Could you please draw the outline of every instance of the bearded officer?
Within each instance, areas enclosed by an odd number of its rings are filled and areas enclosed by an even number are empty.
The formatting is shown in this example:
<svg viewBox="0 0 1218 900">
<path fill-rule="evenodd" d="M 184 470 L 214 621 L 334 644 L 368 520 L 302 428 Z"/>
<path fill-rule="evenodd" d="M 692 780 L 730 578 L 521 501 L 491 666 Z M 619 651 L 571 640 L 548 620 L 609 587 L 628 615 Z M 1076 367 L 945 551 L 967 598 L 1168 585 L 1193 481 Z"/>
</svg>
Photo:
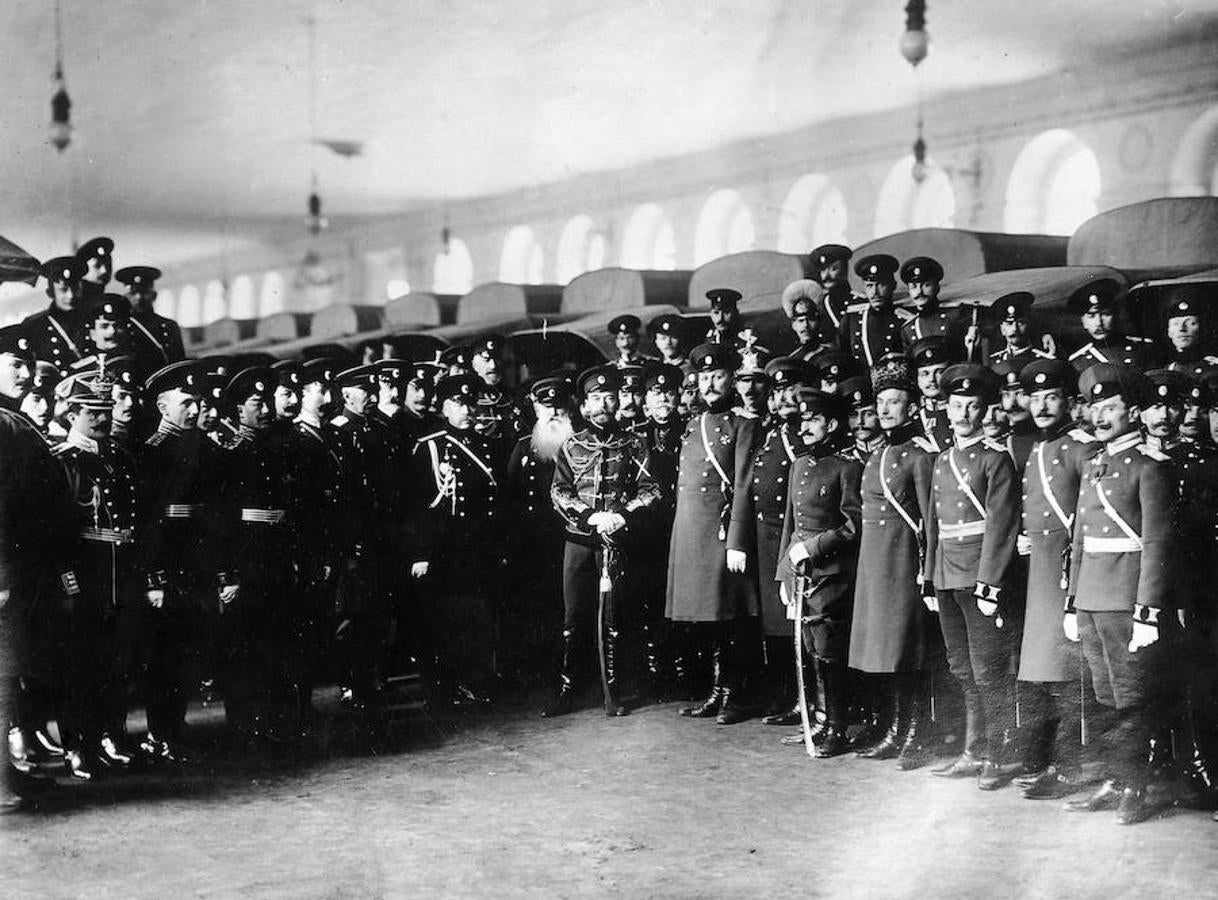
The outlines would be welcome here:
<svg viewBox="0 0 1218 900">
<path fill-rule="evenodd" d="M 886 254 L 873 254 L 859 260 L 855 267 L 856 274 L 862 279 L 866 304 L 862 311 L 847 311 L 842 320 L 838 337 L 838 345 L 849 352 L 865 368 L 872 369 L 880 359 L 889 354 L 902 352 L 903 346 L 901 332 L 903 320 L 892 304 L 896 286 L 895 274 L 899 264 L 896 258 Z"/>
<path fill-rule="evenodd" d="M 879 424 L 873 385 L 869 376 L 861 375 L 846 379 L 841 385 L 841 395 L 848 404 L 847 428 L 850 439 L 842 454 L 864 466 L 873 454 L 885 445 L 884 433 Z"/>
<path fill-rule="evenodd" d="M 1095 433 L 1103 448 L 1087 464 L 1078 502 L 1071 554 L 1071 569 L 1064 627 L 1068 637 L 1080 639 L 1098 701 L 1109 711 L 1096 737 L 1108 777 L 1090 797 L 1066 804 L 1069 810 L 1087 811 L 1117 808 L 1117 823 L 1131 825 L 1153 816 L 1161 808 L 1159 800 L 1147 794 L 1149 739 L 1160 723 L 1158 711 L 1164 704 L 1166 642 L 1159 637 L 1174 619 L 1171 554 L 1176 550 L 1172 524 L 1173 486 L 1168 457 L 1144 443 L 1137 424 L 1151 392 L 1146 379 L 1134 369 L 1113 363 L 1098 363 L 1085 372 L 1080 386 L 1090 400 Z"/>
<path fill-rule="evenodd" d="M 741 292 L 728 288 L 715 288 L 707 291 L 705 295 L 709 303 L 709 313 L 711 328 L 706 332 L 705 339 L 706 343 L 721 343 L 729 347 L 735 347 L 741 326 L 738 304 L 743 298 Z"/>
<path fill-rule="evenodd" d="M 838 340 L 848 307 L 858 300 L 851 289 L 849 282 L 849 263 L 854 251 L 843 245 L 830 243 L 817 246 L 809 253 L 809 267 L 813 280 L 819 284 L 823 291 L 818 307 L 819 330 L 827 339 Z"/>
<path fill-rule="evenodd" d="M 643 408 L 645 389 L 644 385 L 645 369 L 639 365 L 619 365 L 615 361 L 614 366 L 619 369 L 620 375 L 617 415 L 618 423 L 624 430 L 635 431 L 642 428 L 646 420 Z"/>
<path fill-rule="evenodd" d="M 113 278 L 126 287 L 126 296 L 131 304 L 132 313 L 130 322 L 133 350 L 142 371 L 152 371 L 174 362 L 182 360 L 185 356 L 180 327 L 175 320 L 157 314 L 154 310 L 154 304 L 158 295 L 155 286 L 162 273 L 159 269 L 149 266 L 131 266 L 118 270 Z"/>
<path fill-rule="evenodd" d="M 948 308 L 943 306 L 939 299 L 944 273 L 942 265 L 932 257 L 918 256 L 908 260 L 900 267 L 900 277 L 907 287 L 914 315 L 902 325 L 902 336 L 906 347 L 911 350 L 920 341 L 927 338 L 938 338 L 945 341 L 951 355 L 971 359 L 979 339 L 975 305 L 971 313 L 962 307 Z"/>
<path fill-rule="evenodd" d="M 1012 586 L 1020 507 L 1015 466 L 1003 447 L 987 440 L 981 426 L 986 407 L 998 401 L 999 383 L 993 372 L 978 365 L 963 364 L 950 367 L 943 374 L 944 391 L 948 396 L 948 414 L 954 433 L 953 444 L 937 456 L 931 484 L 931 506 L 927 516 L 927 549 L 924 579 L 935 586 L 940 625 L 951 671 L 964 693 L 966 717 L 965 749 L 957 760 L 934 772 L 944 777 L 978 777 L 978 787 L 986 791 L 1000 788 L 1019 772 L 1019 764 L 1008 759 L 1007 735 L 1014 726 L 1014 680 L 1010 671 L 1018 598 Z"/>
<path fill-rule="evenodd" d="M 819 308 L 824 292 L 818 283 L 810 279 L 800 279 L 788 285 L 783 291 L 782 303 L 797 344 L 787 355 L 806 363 L 814 359 L 818 354 L 834 345 L 822 335 Z"/>
<path fill-rule="evenodd" d="M 703 637 L 710 644 L 713 664 L 713 687 L 704 702 L 681 710 L 682 715 L 698 718 L 716 717 L 724 725 L 740 721 L 747 715 L 737 696 L 743 684 L 750 649 L 748 642 L 759 607 L 756 582 L 746 570 L 752 535 L 748 470 L 756 434 L 756 420 L 743 417 L 731 410 L 733 400 L 732 373 L 739 362 L 734 350 L 723 344 L 703 344 L 690 354 L 699 378 L 699 392 L 706 409 L 690 421 L 683 437 L 679 461 L 676 512 L 669 556 L 666 617 L 676 624 L 702 625 Z"/>
<path fill-rule="evenodd" d="M 1152 342 L 1146 339 L 1124 335 L 1118 327 L 1118 301 L 1121 291 L 1119 283 L 1112 279 L 1099 279 L 1075 290 L 1067 301 L 1067 308 L 1080 318 L 1081 325 L 1091 340 L 1069 356 L 1069 361 L 1078 373 L 1098 362 L 1115 362 L 1144 369 L 1151 360 Z"/>
<path fill-rule="evenodd" d="M 647 444 L 642 435 L 622 430 L 614 411 L 621 388 L 621 375 L 610 367 L 597 367 L 581 374 L 578 383 L 582 414 L 588 426 L 564 442 L 556 461 L 551 496 L 555 508 L 566 524 L 566 541 L 563 559 L 564 606 L 563 647 L 559 692 L 554 702 L 542 712 L 550 717 L 571 711 L 576 681 L 576 662 L 581 642 L 587 645 L 589 625 L 597 635 L 606 715 L 615 717 L 627 714 L 620 691 L 621 651 L 619 623 L 626 604 L 632 599 L 624 574 L 630 571 L 628 535 L 641 524 L 647 510 L 660 502 L 660 492 L 650 472 Z"/>
<path fill-rule="evenodd" d="M 498 551 L 502 514 L 504 472 L 495 446 L 474 429 L 474 413 L 481 381 L 478 376 L 452 376 L 441 381 L 436 389 L 446 427 L 421 438 L 414 451 L 414 513 L 406 547 L 413 577 L 420 579 L 434 627 L 433 646 L 438 656 L 439 689 L 441 702 L 485 705 L 493 700 L 494 686 L 495 589 L 501 564 Z"/>
<path fill-rule="evenodd" d="M 1022 716 L 1029 724 L 1025 730 L 1032 736 L 1029 768 L 1040 773 L 1027 786 L 1023 795 L 1030 799 L 1061 798 L 1077 790 L 1080 783 L 1080 658 L 1077 647 L 1067 640 L 1061 629 L 1061 612 L 1066 601 L 1071 534 L 1083 470 L 1099 446 L 1090 434 L 1073 426 L 1070 408 L 1078 386 L 1072 364 L 1057 360 L 1035 360 L 1019 373 L 1037 435 L 1023 472 L 1022 530 L 1018 538 L 1018 552 L 1027 559 L 1028 570 L 1025 614 L 1018 673 Z"/>
<path fill-rule="evenodd" d="M 61 372 L 69 371 L 72 364 L 83 358 L 82 314 L 83 308 L 81 281 L 85 267 L 74 257 L 56 257 L 44 263 L 41 269 L 42 277 L 47 280 L 46 292 L 51 301 L 47 309 L 31 315 L 22 322 L 22 329 L 29 338 L 35 358 L 51 362 Z"/>
</svg>

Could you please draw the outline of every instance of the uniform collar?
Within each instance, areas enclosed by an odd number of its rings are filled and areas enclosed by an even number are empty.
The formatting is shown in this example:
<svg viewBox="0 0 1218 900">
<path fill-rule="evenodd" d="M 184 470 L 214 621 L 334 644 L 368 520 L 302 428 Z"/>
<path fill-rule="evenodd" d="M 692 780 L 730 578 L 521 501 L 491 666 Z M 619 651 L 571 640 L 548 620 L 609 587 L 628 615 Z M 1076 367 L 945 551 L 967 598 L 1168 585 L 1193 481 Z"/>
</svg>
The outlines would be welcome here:
<svg viewBox="0 0 1218 900">
<path fill-rule="evenodd" d="M 985 431 L 981 431 L 971 437 L 967 438 L 960 438 L 953 436 L 953 446 L 961 450 L 967 449 L 976 445 L 985 439 Z"/>
<path fill-rule="evenodd" d="M 1138 429 L 1125 434 L 1106 443 L 1105 449 L 1111 457 L 1132 448 L 1142 442 L 1142 436 Z"/>
<path fill-rule="evenodd" d="M 99 442 L 70 429 L 63 443 L 89 453 L 96 455 L 100 454 L 100 446 Z"/>
<path fill-rule="evenodd" d="M 297 416 L 295 421 L 303 423 L 319 430 L 322 426 L 322 423 L 319 417 L 313 414 L 308 413 L 303 410 Z"/>
<path fill-rule="evenodd" d="M 1151 435 L 1145 435 L 1145 443 L 1152 448 L 1166 453 L 1178 446 L 1181 442 L 1179 438 L 1173 440 L 1167 441 Z"/>
</svg>

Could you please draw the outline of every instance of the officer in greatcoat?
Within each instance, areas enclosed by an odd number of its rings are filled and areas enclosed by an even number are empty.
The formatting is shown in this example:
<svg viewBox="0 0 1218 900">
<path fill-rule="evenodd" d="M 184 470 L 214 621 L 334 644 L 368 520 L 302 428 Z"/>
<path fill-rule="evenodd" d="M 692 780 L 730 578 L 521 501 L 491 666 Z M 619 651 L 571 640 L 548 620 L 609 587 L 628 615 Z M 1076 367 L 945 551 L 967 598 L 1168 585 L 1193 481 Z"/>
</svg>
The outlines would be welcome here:
<svg viewBox="0 0 1218 900">
<path fill-rule="evenodd" d="M 906 260 L 900 269 L 901 280 L 906 284 L 914 314 L 902 325 L 902 336 L 906 347 L 911 350 L 920 341 L 927 338 L 938 338 L 945 342 L 952 357 L 971 359 L 978 341 L 977 312 L 975 305 L 971 310 L 964 307 L 946 308 L 938 299 L 945 273 L 941 264 L 933 258 L 920 256 Z"/>
<path fill-rule="evenodd" d="M 82 317 L 83 307 L 81 281 L 85 267 L 74 257 L 57 257 L 43 263 L 41 274 L 47 283 L 46 292 L 51 301 L 48 308 L 27 317 L 22 323 L 22 329 L 30 341 L 35 358 L 49 362 L 65 373 L 86 354 L 83 350 Z"/>
<path fill-rule="evenodd" d="M 156 313 L 153 308 L 157 295 L 155 283 L 161 276 L 160 270 L 150 266 L 130 266 L 116 271 L 114 280 L 125 286 L 127 298 L 131 304 L 130 334 L 138 370 L 148 372 L 155 371 L 168 364 L 182 360 L 185 356 L 180 328 L 174 320 Z"/>
<path fill-rule="evenodd" d="M 866 303 L 860 311 L 846 311 L 839 330 L 838 345 L 849 353 L 866 369 L 872 369 L 879 360 L 891 353 L 903 352 L 902 329 L 905 315 L 897 311 L 893 304 L 896 282 L 895 276 L 899 263 L 896 258 L 886 254 L 872 254 L 858 261 L 855 266 L 855 273 L 862 279 Z"/>
<path fill-rule="evenodd" d="M 713 687 L 704 702 L 681 710 L 682 715 L 700 718 L 716 716 L 723 725 L 740 721 L 745 714 L 736 696 L 746 674 L 743 669 L 751 651 L 746 642 L 758 607 L 756 579 L 747 571 L 748 555 L 753 540 L 748 476 L 757 420 L 745 418 L 732 411 L 732 374 L 738 361 L 734 350 L 725 344 L 703 344 L 690 355 L 699 378 L 699 392 L 706 409 L 691 419 L 684 434 L 679 461 L 676 510 L 669 556 L 666 615 L 674 624 L 701 624 L 712 649 Z"/>
</svg>

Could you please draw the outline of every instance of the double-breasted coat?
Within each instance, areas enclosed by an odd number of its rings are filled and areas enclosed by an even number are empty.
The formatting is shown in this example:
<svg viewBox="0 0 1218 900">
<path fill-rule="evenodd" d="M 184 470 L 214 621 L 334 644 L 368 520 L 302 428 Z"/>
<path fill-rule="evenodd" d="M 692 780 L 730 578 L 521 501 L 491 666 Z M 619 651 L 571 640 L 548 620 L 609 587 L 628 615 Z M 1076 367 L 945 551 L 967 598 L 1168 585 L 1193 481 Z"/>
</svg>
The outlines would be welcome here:
<svg viewBox="0 0 1218 900">
<path fill-rule="evenodd" d="M 778 567 L 788 507 L 789 485 L 792 465 L 804 447 L 787 423 L 780 420 L 767 429 L 753 456 L 749 478 L 749 497 L 754 518 L 756 561 L 762 629 L 767 636 L 783 636 L 789 634 L 790 627 L 779 593 Z"/>
</svg>

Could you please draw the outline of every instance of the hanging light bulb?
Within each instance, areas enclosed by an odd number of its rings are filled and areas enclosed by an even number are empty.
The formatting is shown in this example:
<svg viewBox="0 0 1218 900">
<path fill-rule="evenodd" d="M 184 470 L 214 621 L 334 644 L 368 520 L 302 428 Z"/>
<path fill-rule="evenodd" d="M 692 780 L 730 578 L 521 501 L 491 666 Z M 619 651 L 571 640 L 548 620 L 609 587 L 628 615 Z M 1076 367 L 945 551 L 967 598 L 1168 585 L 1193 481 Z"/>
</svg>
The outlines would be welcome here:
<svg viewBox="0 0 1218 900">
<path fill-rule="evenodd" d="M 451 240 L 451 232 L 448 225 L 443 225 L 441 233 L 442 251 L 445 256 L 449 253 Z"/>
<path fill-rule="evenodd" d="M 925 28 L 925 20 L 926 6 L 925 0 L 912 0 L 905 6 L 906 18 L 906 29 L 901 38 L 900 49 L 902 56 L 915 68 L 927 57 L 929 49 L 929 36 Z"/>
<path fill-rule="evenodd" d="M 916 183 L 921 184 L 927 176 L 928 172 L 926 161 L 926 152 L 927 148 L 922 133 L 922 121 L 919 116 L 917 127 L 917 136 L 913 146 L 914 161 L 911 170 L 911 176 Z"/>
<path fill-rule="evenodd" d="M 328 221 L 322 214 L 322 202 L 315 186 L 308 198 L 307 204 L 308 214 L 306 223 L 311 234 L 315 236 L 328 226 Z"/>
<path fill-rule="evenodd" d="M 57 88 L 51 100 L 52 117 L 48 131 L 48 140 L 59 152 L 63 152 L 70 144 L 72 136 L 72 127 L 70 123 L 71 101 L 67 92 L 61 71 L 57 69 L 55 77 Z"/>
</svg>

